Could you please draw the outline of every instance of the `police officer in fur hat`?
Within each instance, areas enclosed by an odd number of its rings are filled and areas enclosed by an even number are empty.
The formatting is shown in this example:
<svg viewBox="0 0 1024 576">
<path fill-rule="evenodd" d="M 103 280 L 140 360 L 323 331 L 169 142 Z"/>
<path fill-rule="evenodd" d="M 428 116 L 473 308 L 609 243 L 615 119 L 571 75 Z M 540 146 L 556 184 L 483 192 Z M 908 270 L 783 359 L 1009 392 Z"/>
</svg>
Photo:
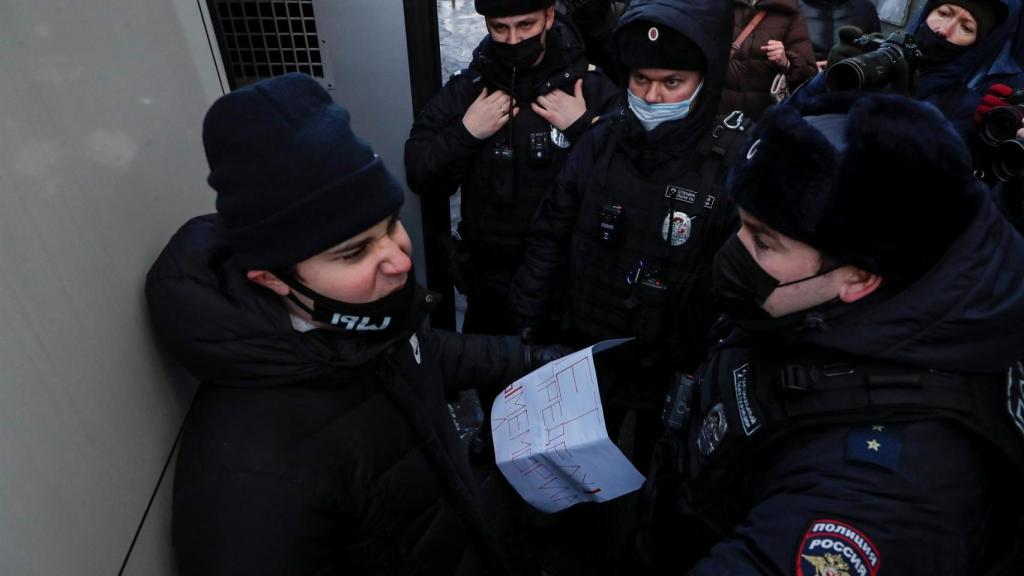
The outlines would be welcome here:
<svg viewBox="0 0 1024 576">
<path fill-rule="evenodd" d="M 769 112 L 753 132 L 729 182 L 743 225 L 715 256 L 715 290 L 729 305 L 716 347 L 692 383 L 679 391 L 671 413 L 690 416 L 671 419 L 661 446 L 663 475 L 671 471 L 675 484 L 658 492 L 658 503 L 701 521 L 702 529 L 665 538 L 669 547 L 710 534 L 713 541 L 689 574 L 744 574 L 1010 574 L 1019 571 L 1022 500 L 1019 490 L 1024 461 L 1021 353 L 1024 348 L 1024 240 L 1013 231 L 972 177 L 965 146 L 934 108 L 900 96 L 845 94 L 814 98 L 799 109 L 783 105 Z"/>
<path fill-rule="evenodd" d="M 147 276 L 146 293 L 154 325 L 171 352 L 201 383 L 184 424 L 174 486 L 173 537 L 179 570 L 186 575 L 250 574 L 255 575 L 387 573 L 479 574 L 501 566 L 501 554 L 484 516 L 466 455 L 449 415 L 445 394 L 460 387 L 487 386 L 499 389 L 545 359 L 513 337 L 466 337 L 427 330 L 422 321 L 439 297 L 417 286 L 411 266 L 411 242 L 398 216 L 404 192 L 368 144 L 351 131 L 349 114 L 312 77 L 290 74 L 246 86 L 217 100 L 205 116 L 203 138 L 210 169 L 209 183 L 217 191 L 217 213 L 191 219 L 173 237 Z"/>
<path fill-rule="evenodd" d="M 477 0 L 474 7 L 484 17 L 488 33 L 475 50 L 469 68 L 453 76 L 439 93 L 417 115 L 405 148 L 406 174 L 410 188 L 420 196 L 449 196 L 462 188 L 459 250 L 450 250 L 457 287 L 468 296 L 464 330 L 473 333 L 512 333 L 506 310 L 507 289 L 521 260 L 527 225 L 543 193 L 566 160 L 570 150 L 599 115 L 618 106 L 622 94 L 605 76 L 587 64 L 580 34 L 571 22 L 555 12 L 554 0 Z"/>
</svg>

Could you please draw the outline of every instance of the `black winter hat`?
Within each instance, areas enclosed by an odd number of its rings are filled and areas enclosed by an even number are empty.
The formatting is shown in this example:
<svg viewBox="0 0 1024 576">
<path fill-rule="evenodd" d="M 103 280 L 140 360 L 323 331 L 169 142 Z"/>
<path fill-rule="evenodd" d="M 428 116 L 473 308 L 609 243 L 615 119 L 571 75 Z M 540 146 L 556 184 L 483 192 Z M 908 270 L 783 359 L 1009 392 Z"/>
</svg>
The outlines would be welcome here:
<svg viewBox="0 0 1024 576">
<path fill-rule="evenodd" d="M 647 68 L 659 68 L 677 70 L 698 70 L 704 73 L 707 69 L 706 56 L 696 43 L 680 32 L 663 24 L 636 20 L 616 31 L 616 43 L 619 60 L 626 69 Z"/>
<path fill-rule="evenodd" d="M 801 110 L 788 106 L 770 108 L 753 131 L 729 177 L 728 189 L 738 205 L 779 232 L 810 245 L 841 264 L 851 264 L 879 275 L 895 285 L 911 284 L 931 268 L 969 225 L 983 197 L 972 175 L 968 149 L 936 108 L 901 96 L 847 93 L 825 95 L 809 101 Z"/>
<path fill-rule="evenodd" d="M 403 203 L 405 193 L 367 143 L 351 132 L 349 111 L 335 103 L 318 82 L 306 75 L 293 73 L 252 84 L 220 97 L 206 114 L 203 127 L 203 139 L 210 170 L 208 182 L 217 193 L 216 206 L 228 229 L 228 241 L 237 264 L 243 269 L 284 270 L 363 231 L 396 212 Z"/>
<path fill-rule="evenodd" d="M 475 0 L 474 6 L 478 13 L 487 17 L 500 17 L 513 16 L 525 14 L 546 8 L 555 4 L 555 0 Z"/>
</svg>

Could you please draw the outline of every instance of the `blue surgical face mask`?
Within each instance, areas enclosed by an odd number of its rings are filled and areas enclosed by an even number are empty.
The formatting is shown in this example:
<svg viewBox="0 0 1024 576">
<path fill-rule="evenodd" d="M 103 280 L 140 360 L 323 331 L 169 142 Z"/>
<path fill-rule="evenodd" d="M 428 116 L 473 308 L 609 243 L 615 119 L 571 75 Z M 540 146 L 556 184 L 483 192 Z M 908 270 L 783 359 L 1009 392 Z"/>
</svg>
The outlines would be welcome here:
<svg viewBox="0 0 1024 576">
<path fill-rule="evenodd" d="M 627 95 L 629 107 L 648 133 L 664 122 L 684 119 L 688 114 L 692 104 L 699 94 L 703 85 L 703 79 L 689 99 L 677 103 L 657 104 L 652 104 L 637 96 L 627 88 Z"/>
</svg>

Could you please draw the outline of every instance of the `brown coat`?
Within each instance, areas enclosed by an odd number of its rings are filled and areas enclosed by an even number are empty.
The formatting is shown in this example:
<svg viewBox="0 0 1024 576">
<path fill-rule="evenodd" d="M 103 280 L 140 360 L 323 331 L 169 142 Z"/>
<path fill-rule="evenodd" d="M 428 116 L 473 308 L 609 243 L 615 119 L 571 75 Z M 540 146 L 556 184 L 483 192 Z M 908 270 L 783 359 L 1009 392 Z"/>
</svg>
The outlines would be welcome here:
<svg viewBox="0 0 1024 576">
<path fill-rule="evenodd" d="M 784 69 L 769 60 L 761 49 L 770 39 L 783 42 L 790 65 L 785 77 L 791 90 L 817 73 L 812 45 L 810 41 L 805 21 L 798 8 L 798 0 L 752 0 L 734 0 L 734 23 L 733 38 L 737 37 L 759 10 L 767 11 L 767 15 L 750 34 L 730 61 L 720 108 L 722 112 L 739 110 L 757 119 L 772 103 L 769 91 L 773 78 Z"/>
</svg>

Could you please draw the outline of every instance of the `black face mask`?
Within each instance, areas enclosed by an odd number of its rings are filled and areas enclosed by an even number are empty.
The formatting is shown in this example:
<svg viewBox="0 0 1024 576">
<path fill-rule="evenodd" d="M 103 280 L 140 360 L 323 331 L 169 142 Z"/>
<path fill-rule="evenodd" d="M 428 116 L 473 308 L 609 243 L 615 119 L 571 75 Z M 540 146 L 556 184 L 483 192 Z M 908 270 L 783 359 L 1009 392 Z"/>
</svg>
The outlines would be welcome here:
<svg viewBox="0 0 1024 576">
<path fill-rule="evenodd" d="M 421 291 L 410 272 L 408 280 L 402 288 L 376 301 L 360 304 L 347 303 L 329 298 L 313 290 L 289 275 L 277 275 L 295 292 L 289 293 L 288 298 L 311 316 L 314 321 L 331 325 L 341 331 L 355 335 L 377 336 L 405 329 L 415 328 L 419 298 Z M 309 307 L 293 293 L 298 292 L 313 301 L 313 308 Z"/>
<path fill-rule="evenodd" d="M 937 66 L 945 64 L 954 60 L 969 50 L 974 45 L 964 46 L 956 45 L 943 38 L 930 29 L 925 22 L 921 24 L 914 36 L 920 46 L 924 59 L 923 66 Z"/>
<path fill-rule="evenodd" d="M 741 242 L 738 235 L 734 235 L 716 253 L 713 264 L 712 290 L 725 301 L 732 311 L 744 316 L 761 317 L 768 318 L 762 307 L 770 295 L 775 289 L 800 283 L 825 275 L 837 269 L 838 265 L 829 268 L 807 277 L 783 283 L 766 272 L 760 267 Z"/>
<path fill-rule="evenodd" d="M 545 32 L 542 32 L 531 37 L 523 40 L 516 44 L 511 44 L 494 41 L 490 42 L 490 56 L 499 63 L 509 68 L 520 69 L 532 67 L 544 51 L 544 47 L 541 40 Z"/>
</svg>

